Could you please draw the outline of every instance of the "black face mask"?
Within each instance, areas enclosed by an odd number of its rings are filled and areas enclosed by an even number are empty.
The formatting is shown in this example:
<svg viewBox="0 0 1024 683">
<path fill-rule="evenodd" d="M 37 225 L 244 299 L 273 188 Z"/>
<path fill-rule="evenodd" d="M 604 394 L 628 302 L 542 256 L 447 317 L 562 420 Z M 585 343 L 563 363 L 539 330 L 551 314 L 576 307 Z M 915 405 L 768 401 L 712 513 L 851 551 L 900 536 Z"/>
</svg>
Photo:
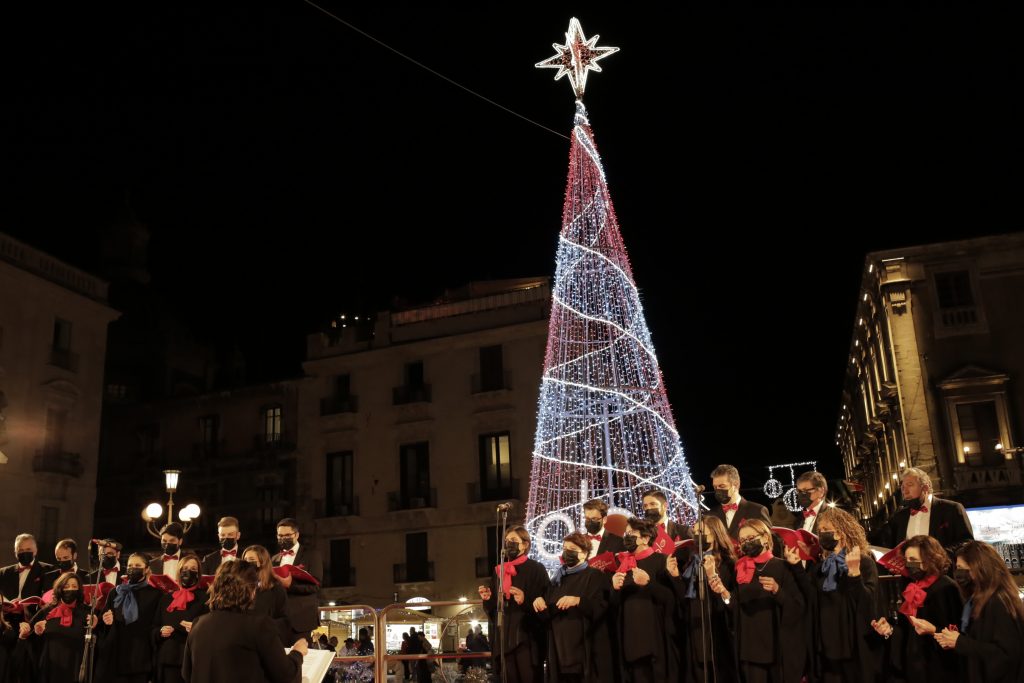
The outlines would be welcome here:
<svg viewBox="0 0 1024 683">
<path fill-rule="evenodd" d="M 714 493 L 715 498 L 720 504 L 724 504 L 728 503 L 731 499 L 731 494 L 726 490 L 716 489 Z"/>
<path fill-rule="evenodd" d="M 753 558 L 762 554 L 763 550 L 763 545 L 760 539 L 755 538 L 746 541 L 741 544 L 741 551 L 745 556 Z"/>
<path fill-rule="evenodd" d="M 235 549 L 236 545 L 236 540 L 232 538 L 228 538 L 220 541 L 221 548 L 229 551 Z"/>
<path fill-rule="evenodd" d="M 910 579 L 914 581 L 919 581 L 926 575 L 920 562 L 907 562 L 906 567 L 907 573 Z"/>
<path fill-rule="evenodd" d="M 635 552 L 637 548 L 637 536 L 628 535 L 623 538 L 623 542 L 624 548 L 627 552 Z"/>
<path fill-rule="evenodd" d="M 178 544 L 170 543 L 161 544 L 164 554 L 169 555 L 174 555 L 178 552 L 179 546 Z"/>
<path fill-rule="evenodd" d="M 902 507 L 907 508 L 921 508 L 922 501 L 920 497 L 916 498 L 904 498 L 902 502 Z"/>
<path fill-rule="evenodd" d="M 516 559 L 520 554 L 519 545 L 515 542 L 509 542 L 505 543 L 505 554 L 507 559 L 512 560 Z"/>
<path fill-rule="evenodd" d="M 599 520 L 585 520 L 585 527 L 588 533 L 596 535 L 601 531 L 602 527 L 602 522 Z"/>
<path fill-rule="evenodd" d="M 103 568 L 108 569 L 113 569 L 117 563 L 117 558 L 114 556 L 104 555 L 102 560 L 102 564 Z"/>
<path fill-rule="evenodd" d="M 141 568 L 127 568 L 126 575 L 131 583 L 137 583 L 143 579 L 145 572 L 145 570 Z"/>
<path fill-rule="evenodd" d="M 71 571 L 74 565 L 74 560 L 62 560 L 57 562 L 58 568 L 63 572 L 67 572 Z"/>
<path fill-rule="evenodd" d="M 193 570 L 185 570 L 180 572 L 181 586 L 188 588 L 194 586 L 198 581 L 198 574 Z"/>
<path fill-rule="evenodd" d="M 579 557 L 577 552 L 568 550 L 564 550 L 562 556 L 563 563 L 570 568 L 574 567 L 580 563 Z"/>
<path fill-rule="evenodd" d="M 798 506 L 805 508 L 809 508 L 812 504 L 811 494 L 807 492 L 802 492 L 798 491 L 796 495 L 796 499 Z"/>
<path fill-rule="evenodd" d="M 819 542 L 822 549 L 831 552 L 835 550 L 838 545 L 838 541 L 835 536 L 835 532 L 821 532 L 819 535 Z"/>
<path fill-rule="evenodd" d="M 80 591 L 76 590 L 63 590 L 60 596 L 62 601 L 67 604 L 75 603 L 80 600 L 81 596 Z"/>
<path fill-rule="evenodd" d="M 17 554 L 17 558 L 19 562 L 22 566 L 28 566 L 32 564 L 35 558 L 35 553 L 31 552 L 22 552 Z"/>
<path fill-rule="evenodd" d="M 656 523 L 660 521 L 662 517 L 662 512 L 658 509 L 648 509 L 644 511 L 644 516 L 648 521 Z"/>
<path fill-rule="evenodd" d="M 283 551 L 292 549 L 294 545 L 294 539 L 288 539 L 286 540 L 281 540 L 278 542 L 279 548 Z"/>
<path fill-rule="evenodd" d="M 973 582 L 971 578 L 970 572 L 968 569 L 956 568 L 954 571 L 954 578 L 958 585 L 966 591 L 969 591 L 972 587 Z"/>
</svg>

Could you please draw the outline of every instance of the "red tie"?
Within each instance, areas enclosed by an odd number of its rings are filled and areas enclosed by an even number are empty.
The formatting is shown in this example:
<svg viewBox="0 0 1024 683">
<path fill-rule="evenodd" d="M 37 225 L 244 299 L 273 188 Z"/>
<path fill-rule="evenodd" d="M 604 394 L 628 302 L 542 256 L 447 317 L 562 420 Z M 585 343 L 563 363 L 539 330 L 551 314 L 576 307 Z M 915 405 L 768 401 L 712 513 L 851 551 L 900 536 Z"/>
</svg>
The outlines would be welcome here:
<svg viewBox="0 0 1024 683">
<path fill-rule="evenodd" d="M 116 574 L 117 570 L 116 568 L 113 568 L 109 569 L 105 569 L 103 570 L 103 574 L 104 578 L 110 575 L 111 574 Z"/>
<path fill-rule="evenodd" d="M 812 509 L 807 509 L 803 511 L 803 516 L 805 519 L 816 515 L 816 511 Z"/>
<path fill-rule="evenodd" d="M 923 505 L 919 508 L 912 508 L 911 511 L 911 516 L 915 515 L 921 512 L 927 512 L 929 508 L 925 505 Z"/>
<path fill-rule="evenodd" d="M 724 512 L 733 511 L 737 511 L 738 509 L 738 504 L 724 504 L 723 506 L 723 510 Z"/>
<path fill-rule="evenodd" d="M 18 565 L 18 572 L 20 573 L 27 570 L 31 569 L 31 565 L 26 566 L 22 565 Z"/>
<path fill-rule="evenodd" d="M 177 556 L 169 555 L 163 555 L 162 560 L 164 562 L 172 561 L 176 561 L 178 558 Z"/>
<path fill-rule="evenodd" d="M 603 539 L 600 535 L 589 535 L 590 540 L 600 541 Z"/>
<path fill-rule="evenodd" d="M 229 551 L 225 550 L 222 550 L 221 554 L 222 558 L 227 557 L 237 557 L 237 550 L 233 550 Z"/>
<path fill-rule="evenodd" d="M 294 556 L 294 551 L 292 550 L 284 550 L 280 553 L 282 557 L 287 556 Z"/>
</svg>

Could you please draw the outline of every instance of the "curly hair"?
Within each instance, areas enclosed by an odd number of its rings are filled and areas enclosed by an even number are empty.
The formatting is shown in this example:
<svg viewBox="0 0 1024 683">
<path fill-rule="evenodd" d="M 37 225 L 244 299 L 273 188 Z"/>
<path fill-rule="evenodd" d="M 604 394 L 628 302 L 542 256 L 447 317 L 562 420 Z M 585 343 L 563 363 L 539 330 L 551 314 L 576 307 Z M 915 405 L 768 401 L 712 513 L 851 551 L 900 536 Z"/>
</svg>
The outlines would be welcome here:
<svg viewBox="0 0 1024 683">
<path fill-rule="evenodd" d="M 851 514 L 841 509 L 824 506 L 818 516 L 819 530 L 822 523 L 827 523 L 834 528 L 837 533 L 842 536 L 844 547 L 848 550 L 853 547 L 857 547 L 864 557 L 868 555 L 868 546 L 865 532 L 863 528 Z"/>
<path fill-rule="evenodd" d="M 564 536 L 563 543 L 567 542 L 575 545 L 581 549 L 585 553 L 589 555 L 592 545 L 591 541 L 585 534 L 578 532 L 574 532 Z"/>
<path fill-rule="evenodd" d="M 254 565 L 244 560 L 239 560 L 221 564 L 217 571 L 214 581 L 209 591 L 209 599 L 207 603 L 211 610 L 219 610 L 235 612 L 245 612 L 251 607 L 255 600 L 258 578 L 258 573 Z"/>
<path fill-rule="evenodd" d="M 657 536 L 657 527 L 654 522 L 650 522 L 645 519 L 641 519 L 634 517 L 630 517 L 627 523 L 630 529 L 637 532 L 638 536 L 644 537 L 648 537 L 648 545 L 653 544 Z"/>
<path fill-rule="evenodd" d="M 905 558 L 907 549 L 916 548 L 921 552 L 922 568 L 927 575 L 941 575 L 947 572 L 951 563 L 948 555 L 936 539 L 926 535 L 917 535 L 906 540 L 900 550 L 900 554 Z"/>
<path fill-rule="evenodd" d="M 245 548 L 241 555 L 241 559 L 244 559 L 247 554 L 254 553 L 258 559 L 258 590 L 261 592 L 272 589 L 275 584 L 272 565 L 271 556 L 269 552 L 264 546 L 258 545 L 252 545 Z"/>
</svg>

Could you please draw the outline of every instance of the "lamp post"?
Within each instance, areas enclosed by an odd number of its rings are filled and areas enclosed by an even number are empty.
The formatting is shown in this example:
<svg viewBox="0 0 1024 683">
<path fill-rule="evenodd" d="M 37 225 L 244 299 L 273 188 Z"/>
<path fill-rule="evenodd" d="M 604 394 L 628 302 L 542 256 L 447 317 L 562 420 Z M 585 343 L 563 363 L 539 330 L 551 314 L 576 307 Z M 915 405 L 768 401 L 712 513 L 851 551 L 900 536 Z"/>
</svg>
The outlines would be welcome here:
<svg viewBox="0 0 1024 683">
<path fill-rule="evenodd" d="M 174 506 L 173 495 L 177 489 L 181 472 L 177 470 L 164 470 L 165 486 L 168 497 L 166 505 L 168 522 L 173 521 L 173 512 Z M 142 512 L 141 516 L 147 525 L 147 531 L 154 537 L 159 539 L 161 535 L 155 523 L 164 513 L 163 507 L 158 503 L 154 502 L 147 505 Z M 200 514 L 200 508 L 194 503 L 190 503 L 179 511 L 179 518 L 183 525 L 184 532 L 187 533 L 191 527 L 193 522 Z"/>
</svg>

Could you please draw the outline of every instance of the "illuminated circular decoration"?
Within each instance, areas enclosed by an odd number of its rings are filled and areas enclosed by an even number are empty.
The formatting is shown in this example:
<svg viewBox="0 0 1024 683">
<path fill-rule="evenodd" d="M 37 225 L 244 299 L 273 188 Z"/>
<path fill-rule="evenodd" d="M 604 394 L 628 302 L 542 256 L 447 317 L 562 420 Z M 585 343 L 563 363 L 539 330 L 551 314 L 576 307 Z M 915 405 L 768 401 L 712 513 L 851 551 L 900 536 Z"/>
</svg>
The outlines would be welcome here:
<svg viewBox="0 0 1024 683">
<path fill-rule="evenodd" d="M 532 543 L 532 549 L 539 555 L 550 561 L 557 562 L 563 551 L 563 541 L 564 537 L 575 530 L 575 526 L 571 518 L 565 513 L 555 512 L 544 516 L 537 521 L 536 531 L 531 533 Z"/>
<path fill-rule="evenodd" d="M 795 487 L 788 490 L 783 497 L 783 501 L 788 509 L 793 512 L 798 512 L 804 509 L 797 503 L 797 490 Z"/>
<path fill-rule="evenodd" d="M 764 492 L 769 498 L 774 499 L 778 498 L 783 495 L 784 491 L 782 483 L 776 479 L 771 478 L 766 481 L 764 488 Z"/>
</svg>

